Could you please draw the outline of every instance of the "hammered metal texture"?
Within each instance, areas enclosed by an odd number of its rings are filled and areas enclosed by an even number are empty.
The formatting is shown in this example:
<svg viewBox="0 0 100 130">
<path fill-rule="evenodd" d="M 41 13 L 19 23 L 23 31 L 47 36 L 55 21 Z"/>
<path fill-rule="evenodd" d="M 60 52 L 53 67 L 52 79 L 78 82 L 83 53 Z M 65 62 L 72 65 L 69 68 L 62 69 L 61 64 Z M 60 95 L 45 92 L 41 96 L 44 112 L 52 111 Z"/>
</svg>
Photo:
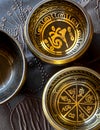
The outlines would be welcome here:
<svg viewBox="0 0 100 130">
<path fill-rule="evenodd" d="M 62 69 L 71 66 L 79 65 L 88 67 L 93 69 L 99 73 L 100 73 L 100 38 L 99 29 L 100 24 L 99 13 L 100 13 L 99 0 L 77 0 L 81 5 L 85 6 L 85 8 L 89 13 L 92 19 L 95 31 L 91 45 L 88 50 L 83 56 L 82 58 L 72 63 L 64 65 L 65 66 L 56 66 L 48 64 L 47 64 L 43 62 L 32 54 L 31 53 L 27 48 L 25 40 L 24 35 L 23 36 L 24 29 L 23 29 L 25 21 L 29 13 L 33 8 L 40 0 L 0 0 L 0 29 L 1 29 L 7 32 L 17 40 L 18 40 L 23 50 L 27 60 L 28 66 L 28 70 L 27 79 L 22 89 L 18 95 L 17 95 L 12 99 L 8 102 L 2 105 L 0 105 L 0 130 L 54 130 L 45 118 L 42 111 L 41 100 L 43 90 L 45 85 L 50 77 L 57 72 Z M 100 115 L 98 117 L 100 120 Z M 33 117 L 36 116 L 36 118 Z M 23 108 L 25 107 L 26 109 Z"/>
</svg>

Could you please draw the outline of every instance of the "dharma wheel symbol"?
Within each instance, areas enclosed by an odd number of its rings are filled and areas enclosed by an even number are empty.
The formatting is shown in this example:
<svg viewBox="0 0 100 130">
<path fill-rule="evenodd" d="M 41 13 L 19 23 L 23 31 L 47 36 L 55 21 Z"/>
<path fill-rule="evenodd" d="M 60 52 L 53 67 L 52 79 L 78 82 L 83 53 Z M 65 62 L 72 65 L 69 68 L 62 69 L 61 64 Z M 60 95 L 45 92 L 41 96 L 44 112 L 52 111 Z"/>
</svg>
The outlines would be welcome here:
<svg viewBox="0 0 100 130">
<path fill-rule="evenodd" d="M 61 91 L 58 97 L 57 106 L 57 108 L 60 114 L 60 118 L 63 118 L 61 119 L 70 123 L 78 123 L 82 124 L 82 123 L 90 118 L 91 118 L 96 111 L 98 105 L 97 100 L 98 97 L 97 96 L 95 92 L 91 87 L 84 85 L 72 85 L 74 86 L 70 86 L 66 88 L 66 87 Z"/>
</svg>

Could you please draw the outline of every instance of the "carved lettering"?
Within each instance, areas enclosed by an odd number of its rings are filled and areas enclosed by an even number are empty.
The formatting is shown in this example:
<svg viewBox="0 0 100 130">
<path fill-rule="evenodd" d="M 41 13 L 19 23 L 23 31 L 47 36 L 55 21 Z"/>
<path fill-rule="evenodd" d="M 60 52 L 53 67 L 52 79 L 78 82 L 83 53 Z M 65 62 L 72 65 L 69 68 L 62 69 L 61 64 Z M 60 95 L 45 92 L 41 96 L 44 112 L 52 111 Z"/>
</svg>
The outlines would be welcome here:
<svg viewBox="0 0 100 130">
<path fill-rule="evenodd" d="M 75 118 L 75 114 L 71 113 L 69 113 L 68 116 L 69 117 L 73 119 Z"/>
<path fill-rule="evenodd" d="M 64 112 L 65 112 L 71 109 L 71 106 L 69 105 L 65 105 L 67 106 L 63 107 L 61 111 Z"/>
</svg>

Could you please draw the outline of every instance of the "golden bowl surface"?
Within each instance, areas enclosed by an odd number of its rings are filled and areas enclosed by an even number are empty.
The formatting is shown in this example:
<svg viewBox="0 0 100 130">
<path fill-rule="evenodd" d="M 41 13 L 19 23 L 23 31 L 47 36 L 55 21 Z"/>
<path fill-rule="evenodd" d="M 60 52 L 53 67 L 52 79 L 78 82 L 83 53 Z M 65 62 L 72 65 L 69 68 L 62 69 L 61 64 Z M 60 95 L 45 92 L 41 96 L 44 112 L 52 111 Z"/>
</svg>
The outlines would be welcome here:
<svg viewBox="0 0 100 130">
<path fill-rule="evenodd" d="M 5 32 L 0 30 L 0 104 L 1 104 L 7 101 L 17 93 L 21 88 L 25 80 L 26 74 L 26 64 L 24 55 L 22 50 L 19 44 L 20 43 L 16 43 L 18 42 L 16 41 L 10 36 Z"/>
<path fill-rule="evenodd" d="M 93 70 L 89 69 L 89 68 L 77 66 L 78 67 L 71 67 L 64 69 L 53 75 L 46 85 L 43 93 L 42 102 L 43 110 L 46 117 L 53 127 L 58 130 L 93 130 L 99 128 L 100 128 L 100 82 L 100 75 Z"/>
<path fill-rule="evenodd" d="M 29 15 L 26 21 L 24 30 L 26 41 L 31 51 L 35 54 L 42 60 L 49 63 L 56 64 L 64 64 L 72 61 L 78 58 L 79 57 L 86 51 L 90 44 L 92 37 L 93 32 L 92 25 L 90 18 L 85 10 L 79 5 L 76 2 L 68 0 L 64 0 L 60 1 L 56 0 L 46 0 L 48 1 L 43 1 L 37 4 L 33 9 Z"/>
</svg>

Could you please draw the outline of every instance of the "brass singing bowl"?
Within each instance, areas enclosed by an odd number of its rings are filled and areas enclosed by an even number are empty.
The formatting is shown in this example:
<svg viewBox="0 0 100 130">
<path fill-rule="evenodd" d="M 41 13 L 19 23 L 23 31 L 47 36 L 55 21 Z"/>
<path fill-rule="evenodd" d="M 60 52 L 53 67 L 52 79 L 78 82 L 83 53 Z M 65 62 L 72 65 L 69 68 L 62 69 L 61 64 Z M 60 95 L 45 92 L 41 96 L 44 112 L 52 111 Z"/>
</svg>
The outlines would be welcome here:
<svg viewBox="0 0 100 130">
<path fill-rule="evenodd" d="M 56 0 L 45 0 L 47 1 L 42 1 L 35 6 L 27 18 L 25 25 L 24 31 L 26 42 L 32 52 L 42 60 L 48 63 L 55 64 L 63 64 L 68 63 L 77 59 L 78 58 L 86 51 L 90 44 L 92 39 L 93 31 L 92 23 L 90 18 L 87 12 L 78 4 L 74 1 L 70 0 L 64 0 L 60 1 Z"/>
<path fill-rule="evenodd" d="M 53 75 L 49 80 L 46 85 L 44 89 L 42 100 L 42 105 L 44 113 L 47 119 L 54 128 L 58 130 L 98 130 L 96 129 L 100 128 L 100 74 L 99 74 L 93 70 L 86 67 L 77 66 L 75 67 L 70 67 L 62 70 Z"/>
<path fill-rule="evenodd" d="M 26 74 L 26 64 L 24 55 L 22 50 L 19 44 L 20 43 L 16 43 L 18 42 L 16 41 L 9 35 L 5 32 L 0 30 L 0 104 L 1 104 L 7 101 L 17 93 L 21 88 L 25 80 Z"/>
</svg>

